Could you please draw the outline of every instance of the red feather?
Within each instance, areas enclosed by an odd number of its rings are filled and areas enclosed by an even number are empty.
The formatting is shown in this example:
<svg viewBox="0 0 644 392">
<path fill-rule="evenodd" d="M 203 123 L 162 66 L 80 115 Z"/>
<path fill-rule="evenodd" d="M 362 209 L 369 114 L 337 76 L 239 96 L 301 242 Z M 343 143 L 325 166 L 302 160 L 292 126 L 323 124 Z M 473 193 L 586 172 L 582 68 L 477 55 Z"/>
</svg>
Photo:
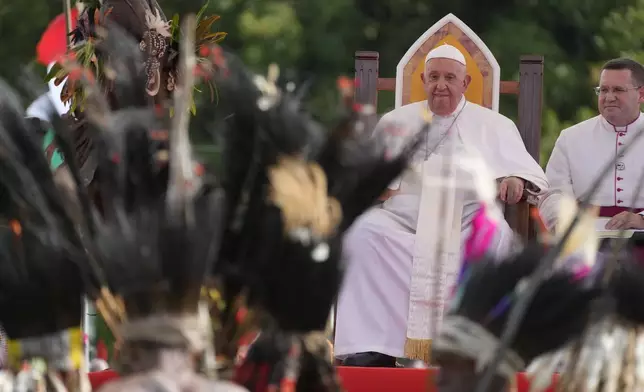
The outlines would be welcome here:
<svg viewBox="0 0 644 392">
<path fill-rule="evenodd" d="M 100 339 L 97 345 L 97 350 L 96 354 L 97 358 L 99 358 L 106 361 L 108 360 L 108 351 L 105 343 L 101 340 Z"/>
<path fill-rule="evenodd" d="M 36 48 L 37 58 L 38 62 L 46 66 L 55 61 L 61 56 L 65 54 L 67 50 L 67 35 L 65 18 L 65 14 L 61 14 L 52 20 L 43 34 Z M 78 18 L 79 12 L 77 8 L 73 7 L 71 11 L 72 25 L 73 30 L 76 26 L 76 22 Z"/>
</svg>

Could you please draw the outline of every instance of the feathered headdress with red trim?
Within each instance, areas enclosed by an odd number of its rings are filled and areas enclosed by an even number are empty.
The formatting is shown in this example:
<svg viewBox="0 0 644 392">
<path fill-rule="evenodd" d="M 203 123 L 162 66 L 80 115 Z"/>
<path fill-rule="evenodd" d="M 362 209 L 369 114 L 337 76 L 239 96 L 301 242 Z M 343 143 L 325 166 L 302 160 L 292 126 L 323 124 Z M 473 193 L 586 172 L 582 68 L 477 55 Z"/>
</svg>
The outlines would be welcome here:
<svg viewBox="0 0 644 392">
<path fill-rule="evenodd" d="M 221 133 L 224 143 L 221 178 L 227 196 L 226 229 L 215 274 L 225 278 L 223 292 L 229 310 L 222 315 L 224 328 L 244 320 L 237 320 L 239 297 L 244 298 L 261 331 L 259 338 L 252 344 L 245 359 L 237 370 L 235 380 L 250 389 L 259 391 L 292 387 L 299 391 L 331 391 L 339 388 L 329 358 L 328 345 L 323 336 L 329 314 L 341 284 L 345 267 L 342 255 L 342 239 L 345 232 L 358 217 L 374 203 L 387 187 L 407 166 L 410 155 L 416 146 L 414 139 L 399 155 L 387 157 L 385 140 L 372 134 L 368 124 L 374 124 L 375 110 L 369 106 L 354 105 L 352 81 L 341 78 L 338 87 L 346 104 L 340 108 L 338 125 L 328 131 L 303 110 L 302 94 L 291 82 L 283 89 L 278 87 L 279 69 L 271 65 L 267 76 L 253 75 L 233 56 L 224 52 L 229 73 L 217 75 L 215 80 L 224 99 L 220 108 L 227 116 Z"/>
<path fill-rule="evenodd" d="M 157 98 L 157 103 L 164 103 L 174 91 L 178 78 L 177 65 L 181 32 L 179 16 L 176 15 L 169 21 L 156 1 L 132 0 L 106 0 L 87 5 L 78 17 L 76 28 L 72 32 L 71 59 L 78 62 L 86 68 L 92 70 L 98 80 L 105 81 L 104 69 L 105 55 L 96 47 L 102 37 L 97 31 L 111 24 L 116 24 L 122 28 L 138 42 L 145 66 L 146 81 L 143 87 L 150 97 Z M 197 15 L 198 21 L 196 29 L 196 54 L 198 55 L 210 45 L 220 42 L 226 37 L 226 32 L 212 32 L 213 25 L 220 17 L 216 15 L 208 16 L 204 15 L 208 5 L 207 2 Z M 71 110 L 82 109 L 84 98 L 83 87 L 73 80 L 67 80 L 67 70 L 59 65 L 54 67 L 48 75 L 48 79 L 55 79 L 56 85 L 64 83 L 61 99 L 65 103 L 69 103 Z M 196 107 L 193 101 L 189 109 L 195 114 Z M 197 61 L 207 63 L 207 58 L 201 56 Z M 109 92 L 112 88 L 107 82 L 104 88 Z M 215 87 L 206 81 L 212 92 Z"/>
<path fill-rule="evenodd" d="M 56 61 L 68 51 L 67 37 L 68 33 L 66 29 L 65 14 L 60 14 L 52 20 L 41 37 L 36 47 L 37 61 L 44 66 L 48 66 Z M 79 10 L 75 6 L 71 11 L 72 24 L 71 28 L 76 29 L 76 21 L 79 15 Z"/>
</svg>

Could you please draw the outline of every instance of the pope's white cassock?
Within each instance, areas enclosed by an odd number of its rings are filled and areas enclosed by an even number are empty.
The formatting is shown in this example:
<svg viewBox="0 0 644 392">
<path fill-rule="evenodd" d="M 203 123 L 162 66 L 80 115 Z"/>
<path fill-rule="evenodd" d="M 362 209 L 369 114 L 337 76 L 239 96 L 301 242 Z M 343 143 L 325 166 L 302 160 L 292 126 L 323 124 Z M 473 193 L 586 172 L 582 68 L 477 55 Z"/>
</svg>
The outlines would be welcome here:
<svg viewBox="0 0 644 392">
<path fill-rule="evenodd" d="M 416 153 L 410 167 L 392 187 L 399 191 L 381 206 L 366 212 L 354 225 L 345 237 L 345 254 L 348 264 L 347 274 L 338 301 L 334 352 L 337 357 L 363 352 L 374 352 L 403 358 L 408 323 L 410 300 L 410 284 L 415 247 L 424 243 L 417 243 L 416 232 L 427 220 L 437 220 L 436 216 L 420 216 L 422 180 L 415 169 L 434 154 L 439 154 L 450 142 L 453 150 L 463 145 L 477 149 L 496 179 L 513 176 L 527 180 L 526 187 L 538 194 L 548 188 L 544 172 L 526 150 L 517 128 L 511 120 L 496 112 L 467 101 L 463 98 L 453 114 L 445 117 L 433 115 L 433 123 L 421 150 Z M 403 106 L 383 116 L 375 132 L 393 132 L 391 139 L 400 141 L 399 130 L 419 130 L 428 112 L 428 103 L 424 101 Z M 467 237 L 473 217 L 479 206 L 474 191 L 460 190 L 459 197 L 463 198 L 463 211 L 460 226 L 461 241 Z M 506 222 L 502 221 L 492 247 L 497 254 L 504 254 L 513 250 L 514 234 Z M 447 266 L 443 273 L 447 287 L 453 286 L 457 276 L 460 260 L 455 265 Z M 400 126 L 389 127 L 392 123 Z"/>
<path fill-rule="evenodd" d="M 551 188 L 541 199 L 539 208 L 544 221 L 549 228 L 553 228 L 556 222 L 560 195 L 565 193 L 579 200 L 585 196 L 605 165 L 616 157 L 618 161 L 601 183 L 600 187 L 591 201 L 592 205 L 600 206 L 600 217 L 611 217 L 631 207 L 637 211 L 644 209 L 644 191 L 640 192 L 633 204 L 638 183 L 644 170 L 644 138 L 639 139 L 636 146 L 632 146 L 625 156 L 618 151 L 625 145 L 631 143 L 637 133 L 644 131 L 644 117 L 641 113 L 636 121 L 626 127 L 615 127 L 600 115 L 575 125 L 562 131 L 557 140 L 546 169 L 546 174 Z"/>
</svg>

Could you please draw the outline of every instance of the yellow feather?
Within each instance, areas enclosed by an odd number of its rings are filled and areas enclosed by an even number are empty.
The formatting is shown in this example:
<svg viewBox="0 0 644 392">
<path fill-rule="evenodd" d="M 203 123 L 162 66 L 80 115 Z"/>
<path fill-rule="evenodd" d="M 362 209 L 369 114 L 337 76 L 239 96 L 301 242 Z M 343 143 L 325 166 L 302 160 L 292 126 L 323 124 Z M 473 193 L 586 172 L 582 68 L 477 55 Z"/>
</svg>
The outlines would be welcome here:
<svg viewBox="0 0 644 392">
<path fill-rule="evenodd" d="M 596 222 L 599 212 L 599 207 L 591 207 L 582 214 L 579 221 L 568 239 L 564 245 L 560 258 L 562 260 L 574 254 L 578 254 L 582 255 L 583 259 L 589 267 L 593 266 L 596 260 L 596 255 L 599 245 L 599 238 L 596 229 Z M 567 195 L 562 195 L 556 232 L 557 236 L 556 240 L 560 239 L 570 226 L 579 208 L 576 200 Z"/>
</svg>

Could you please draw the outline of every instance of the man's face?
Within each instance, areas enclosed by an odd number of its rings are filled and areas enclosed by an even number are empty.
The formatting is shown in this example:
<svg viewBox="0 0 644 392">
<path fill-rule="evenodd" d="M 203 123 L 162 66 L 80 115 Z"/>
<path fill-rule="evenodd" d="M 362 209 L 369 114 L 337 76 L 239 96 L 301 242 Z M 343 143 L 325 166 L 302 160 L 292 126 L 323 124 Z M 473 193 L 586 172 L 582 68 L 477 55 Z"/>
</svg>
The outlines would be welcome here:
<svg viewBox="0 0 644 392">
<path fill-rule="evenodd" d="M 426 63 L 425 67 L 425 71 L 421 76 L 427 97 L 430 110 L 435 114 L 443 116 L 452 114 L 454 112 L 469 84 L 471 79 L 466 73 L 466 67 L 462 64 L 452 59 L 436 58 Z"/>
<path fill-rule="evenodd" d="M 626 126 L 635 120 L 639 114 L 640 110 L 640 105 L 644 100 L 644 93 L 642 87 L 635 84 L 630 70 L 603 70 L 600 77 L 598 102 L 599 110 L 603 117 L 615 126 Z"/>
</svg>

